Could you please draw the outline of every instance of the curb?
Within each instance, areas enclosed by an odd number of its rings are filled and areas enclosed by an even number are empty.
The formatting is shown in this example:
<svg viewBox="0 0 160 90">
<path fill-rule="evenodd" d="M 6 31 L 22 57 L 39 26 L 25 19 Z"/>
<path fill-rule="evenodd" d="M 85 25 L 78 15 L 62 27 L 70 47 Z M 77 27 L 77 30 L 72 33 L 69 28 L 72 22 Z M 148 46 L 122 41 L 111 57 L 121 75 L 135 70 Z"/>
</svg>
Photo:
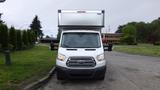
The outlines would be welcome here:
<svg viewBox="0 0 160 90">
<path fill-rule="evenodd" d="M 35 90 L 39 88 L 41 86 L 45 84 L 50 80 L 52 76 L 55 72 L 55 67 L 53 67 L 46 76 L 42 78 L 37 81 L 30 84 L 23 88 L 22 90 Z"/>
</svg>

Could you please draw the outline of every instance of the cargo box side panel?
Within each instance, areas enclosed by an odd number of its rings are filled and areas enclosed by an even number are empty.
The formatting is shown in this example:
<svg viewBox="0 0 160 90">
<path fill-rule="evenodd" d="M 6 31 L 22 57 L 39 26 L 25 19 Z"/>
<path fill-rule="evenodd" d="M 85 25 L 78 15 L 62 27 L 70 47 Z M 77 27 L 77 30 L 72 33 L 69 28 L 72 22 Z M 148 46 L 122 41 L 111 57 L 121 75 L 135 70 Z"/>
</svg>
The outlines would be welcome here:
<svg viewBox="0 0 160 90">
<path fill-rule="evenodd" d="M 59 19 L 58 17 L 59 21 L 59 26 L 92 26 L 103 27 L 104 25 L 104 13 L 100 12 L 86 12 L 88 11 L 80 12 L 77 11 L 73 12 L 59 12 Z"/>
</svg>

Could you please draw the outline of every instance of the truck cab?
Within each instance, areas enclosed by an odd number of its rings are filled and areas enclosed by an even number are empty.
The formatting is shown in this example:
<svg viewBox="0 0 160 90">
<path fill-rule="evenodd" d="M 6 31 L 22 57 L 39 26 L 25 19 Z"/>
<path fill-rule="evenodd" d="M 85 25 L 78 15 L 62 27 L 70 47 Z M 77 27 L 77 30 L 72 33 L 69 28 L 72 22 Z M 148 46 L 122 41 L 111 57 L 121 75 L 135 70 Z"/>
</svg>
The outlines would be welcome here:
<svg viewBox="0 0 160 90">
<path fill-rule="evenodd" d="M 103 80 L 105 78 L 106 66 L 106 61 L 104 57 L 104 50 L 101 37 L 101 30 L 104 26 L 104 12 L 103 10 L 97 11 L 88 11 L 70 10 L 58 10 L 58 30 L 60 30 L 61 34 L 58 50 L 58 52 L 56 62 L 56 72 L 57 78 L 58 80 L 71 79 L 95 79 L 99 79 Z"/>
</svg>

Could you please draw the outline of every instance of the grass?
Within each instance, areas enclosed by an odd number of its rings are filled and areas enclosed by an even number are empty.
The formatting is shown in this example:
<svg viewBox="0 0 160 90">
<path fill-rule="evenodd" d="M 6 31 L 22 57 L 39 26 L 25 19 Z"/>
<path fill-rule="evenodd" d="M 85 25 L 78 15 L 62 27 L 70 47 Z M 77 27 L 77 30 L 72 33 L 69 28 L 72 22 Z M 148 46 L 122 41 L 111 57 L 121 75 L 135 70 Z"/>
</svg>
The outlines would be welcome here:
<svg viewBox="0 0 160 90">
<path fill-rule="evenodd" d="M 35 46 L 35 47 L 29 50 L 22 51 L 18 51 L 11 53 L 12 60 L 12 64 L 13 65 L 9 66 L 4 65 L 4 57 L 2 53 L 0 53 L 0 90 L 19 90 L 20 88 L 21 87 L 26 85 L 32 82 L 37 80 L 47 74 L 51 68 L 52 68 L 54 64 L 55 66 L 55 62 L 56 52 L 53 52 L 48 49 L 48 47 L 44 46 Z"/>
<path fill-rule="evenodd" d="M 128 53 L 133 54 L 145 55 L 150 56 L 156 56 L 160 57 L 160 46 L 156 46 L 149 44 L 140 44 L 136 45 L 118 45 L 114 46 L 114 50 L 116 51 Z"/>
</svg>

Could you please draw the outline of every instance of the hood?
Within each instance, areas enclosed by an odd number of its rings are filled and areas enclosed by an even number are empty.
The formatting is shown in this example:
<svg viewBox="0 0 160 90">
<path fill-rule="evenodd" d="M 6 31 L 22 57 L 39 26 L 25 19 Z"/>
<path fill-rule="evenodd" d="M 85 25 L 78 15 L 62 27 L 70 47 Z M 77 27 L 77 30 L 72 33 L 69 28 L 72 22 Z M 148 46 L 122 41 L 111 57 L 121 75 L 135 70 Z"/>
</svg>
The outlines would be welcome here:
<svg viewBox="0 0 160 90">
<path fill-rule="evenodd" d="M 104 48 L 59 48 L 58 53 L 62 54 L 66 56 L 66 59 L 70 58 L 68 57 L 77 56 L 90 56 L 95 58 L 96 56 L 102 54 L 104 52 L 103 49 Z"/>
</svg>

